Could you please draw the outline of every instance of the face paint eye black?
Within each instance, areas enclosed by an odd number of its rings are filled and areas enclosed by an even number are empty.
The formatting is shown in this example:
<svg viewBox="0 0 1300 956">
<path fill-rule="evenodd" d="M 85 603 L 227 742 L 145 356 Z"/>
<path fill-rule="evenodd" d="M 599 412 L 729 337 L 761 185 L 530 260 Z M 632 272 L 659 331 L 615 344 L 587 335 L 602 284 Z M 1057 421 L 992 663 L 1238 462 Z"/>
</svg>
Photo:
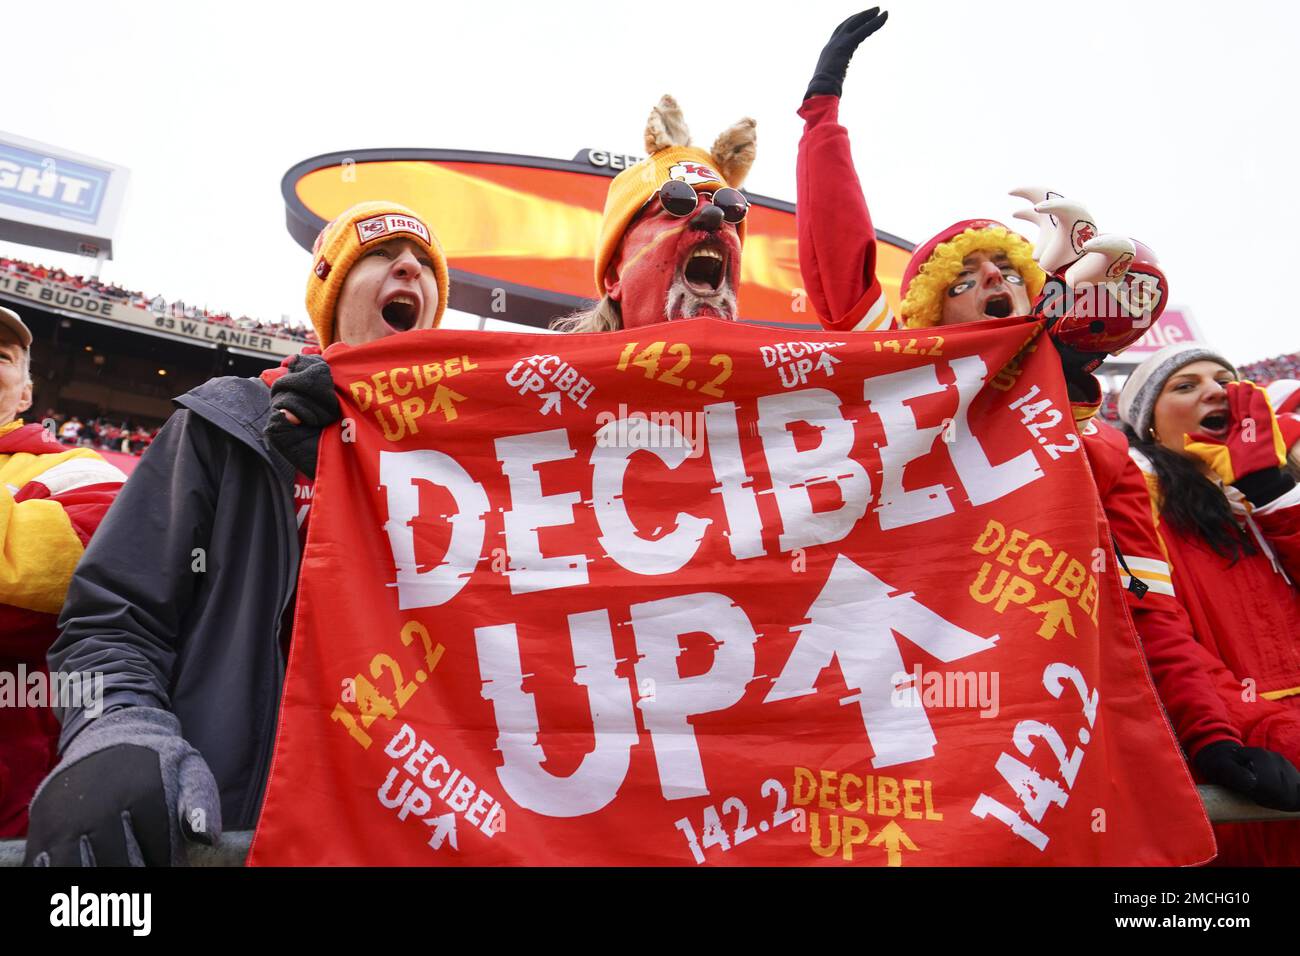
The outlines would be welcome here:
<svg viewBox="0 0 1300 956">
<path fill-rule="evenodd" d="M 1023 285 L 1024 283 L 1023 277 L 1017 272 L 1012 271 L 1004 274 L 1005 275 L 1005 279 L 1009 284 Z"/>
<path fill-rule="evenodd" d="M 971 289 L 976 285 L 974 279 L 966 279 L 958 282 L 949 287 L 947 294 L 951 297 L 960 295 Z"/>
</svg>

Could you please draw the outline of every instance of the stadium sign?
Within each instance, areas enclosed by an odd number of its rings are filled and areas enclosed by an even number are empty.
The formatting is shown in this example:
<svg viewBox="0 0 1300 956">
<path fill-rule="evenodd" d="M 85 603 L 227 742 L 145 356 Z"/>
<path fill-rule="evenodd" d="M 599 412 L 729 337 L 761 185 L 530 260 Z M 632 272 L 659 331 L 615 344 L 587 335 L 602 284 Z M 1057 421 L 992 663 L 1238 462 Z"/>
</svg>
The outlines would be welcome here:
<svg viewBox="0 0 1300 956">
<path fill-rule="evenodd" d="M 322 226 L 357 202 L 382 198 L 407 205 L 431 223 L 447 254 L 452 284 L 449 306 L 465 312 L 538 327 L 590 303 L 594 293 L 592 275 L 599 225 L 610 179 L 641 157 L 609 150 L 583 149 L 571 160 L 483 152 L 422 149 L 373 149 L 326 154 L 298 163 L 281 180 L 288 230 L 298 243 L 309 251 Z M 820 329 L 819 321 L 801 286 L 793 203 L 748 193 L 751 204 L 742 266 L 740 303 L 744 320 L 789 328 Z M 877 270 L 892 306 L 897 309 L 899 284 L 912 244 L 885 233 L 879 233 Z"/>
<path fill-rule="evenodd" d="M 1205 342 L 1204 338 L 1188 310 L 1184 308 L 1168 308 L 1159 319 L 1143 336 L 1117 356 L 1107 359 L 1100 371 L 1103 375 L 1126 376 L 1139 364 L 1165 346 L 1190 342 Z"/>
<path fill-rule="evenodd" d="M 112 258 L 113 239 L 130 172 L 125 168 L 0 131 L 0 239 L 85 256 Z"/>
<path fill-rule="evenodd" d="M 1156 323 L 1138 340 L 1120 356 L 1124 360 L 1139 363 L 1162 348 L 1171 345 L 1204 340 L 1189 312 L 1184 309 L 1167 309 Z"/>
<path fill-rule="evenodd" d="M 255 354 L 261 358 L 276 359 L 295 354 L 303 347 L 303 342 L 197 318 L 180 317 L 101 297 L 88 290 L 74 290 L 56 283 L 0 269 L 0 300 L 19 308 L 28 303 L 57 314 L 127 327 L 133 330 L 214 347 L 222 346 Z"/>
</svg>

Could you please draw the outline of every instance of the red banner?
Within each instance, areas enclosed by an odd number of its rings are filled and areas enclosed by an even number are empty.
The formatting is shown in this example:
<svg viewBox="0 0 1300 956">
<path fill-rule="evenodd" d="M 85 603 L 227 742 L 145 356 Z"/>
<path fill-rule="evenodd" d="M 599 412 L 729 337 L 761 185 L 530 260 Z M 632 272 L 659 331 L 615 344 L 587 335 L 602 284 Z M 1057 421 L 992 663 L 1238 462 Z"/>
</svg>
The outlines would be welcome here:
<svg viewBox="0 0 1300 956">
<path fill-rule="evenodd" d="M 1151 686 L 1116 575 L 1110 537 L 1074 426 L 1054 350 L 1036 347 L 1041 328 L 1006 319 L 937 334 L 795 332 L 698 320 L 610 334 L 560 336 L 429 330 L 328 352 L 345 419 L 324 435 L 274 763 L 251 864 L 957 865 L 1162 865 L 1202 863 L 1215 853 L 1210 828 Z"/>
</svg>

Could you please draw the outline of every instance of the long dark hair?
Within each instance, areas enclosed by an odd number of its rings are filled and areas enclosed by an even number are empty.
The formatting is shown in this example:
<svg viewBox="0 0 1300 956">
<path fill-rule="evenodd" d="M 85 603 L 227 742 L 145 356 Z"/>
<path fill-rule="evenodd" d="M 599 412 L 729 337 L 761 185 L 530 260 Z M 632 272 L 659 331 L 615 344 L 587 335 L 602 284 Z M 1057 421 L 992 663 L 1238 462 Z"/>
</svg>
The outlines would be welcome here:
<svg viewBox="0 0 1300 956">
<path fill-rule="evenodd" d="M 1131 446 L 1143 453 L 1151 463 L 1159 482 L 1161 493 L 1161 518 L 1177 531 L 1185 535 L 1201 537 L 1216 554 L 1234 563 L 1242 556 L 1255 553 L 1256 549 L 1250 539 L 1234 519 L 1230 503 L 1221 489 L 1204 475 L 1193 460 L 1151 440 L 1139 437 L 1127 424 L 1122 428 Z"/>
</svg>

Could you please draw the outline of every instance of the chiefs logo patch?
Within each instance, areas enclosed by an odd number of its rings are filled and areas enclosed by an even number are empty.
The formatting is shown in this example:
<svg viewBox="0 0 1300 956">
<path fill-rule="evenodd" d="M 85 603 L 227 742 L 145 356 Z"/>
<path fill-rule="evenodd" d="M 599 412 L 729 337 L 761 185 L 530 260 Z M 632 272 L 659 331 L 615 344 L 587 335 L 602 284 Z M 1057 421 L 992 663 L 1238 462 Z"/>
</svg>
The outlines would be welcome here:
<svg viewBox="0 0 1300 956">
<path fill-rule="evenodd" d="M 1098 234 L 1094 223 L 1084 220 L 1078 220 L 1072 228 L 1071 241 L 1073 249 L 1076 254 L 1082 254 L 1084 245 Z"/>
<path fill-rule="evenodd" d="M 1130 253 L 1123 253 L 1112 262 L 1106 273 L 1107 277 L 1114 280 L 1121 278 L 1127 270 L 1135 257 Z"/>
<path fill-rule="evenodd" d="M 331 270 L 331 265 L 323 256 L 317 263 L 314 270 L 315 274 L 319 279 L 324 280 L 329 274 Z"/>
<path fill-rule="evenodd" d="M 668 175 L 669 179 L 681 180 L 692 186 L 710 182 L 724 182 L 719 174 L 711 168 L 703 164 L 692 162 L 684 162 L 673 165 L 669 170 Z"/>
<path fill-rule="evenodd" d="M 401 233 L 406 233 L 417 236 L 427 244 L 432 245 L 430 232 L 423 222 L 413 217 L 393 214 L 386 214 L 373 217 L 356 223 L 358 238 L 362 244 L 381 238 Z"/>
</svg>

